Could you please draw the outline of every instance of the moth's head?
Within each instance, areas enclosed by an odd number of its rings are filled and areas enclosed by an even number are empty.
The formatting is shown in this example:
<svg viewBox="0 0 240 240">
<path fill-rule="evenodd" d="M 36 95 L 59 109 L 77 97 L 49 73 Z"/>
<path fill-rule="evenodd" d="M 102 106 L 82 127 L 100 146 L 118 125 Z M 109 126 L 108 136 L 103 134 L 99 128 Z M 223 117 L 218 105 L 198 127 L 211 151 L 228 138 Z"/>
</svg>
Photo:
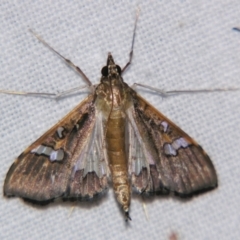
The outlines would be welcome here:
<svg viewBox="0 0 240 240">
<path fill-rule="evenodd" d="M 101 71 L 102 75 L 102 77 L 106 79 L 106 78 L 110 80 L 111 79 L 115 78 L 119 76 L 121 76 L 121 68 L 117 65 L 116 65 L 114 61 L 111 53 L 108 53 L 107 64 L 107 65 L 103 67 Z"/>
</svg>

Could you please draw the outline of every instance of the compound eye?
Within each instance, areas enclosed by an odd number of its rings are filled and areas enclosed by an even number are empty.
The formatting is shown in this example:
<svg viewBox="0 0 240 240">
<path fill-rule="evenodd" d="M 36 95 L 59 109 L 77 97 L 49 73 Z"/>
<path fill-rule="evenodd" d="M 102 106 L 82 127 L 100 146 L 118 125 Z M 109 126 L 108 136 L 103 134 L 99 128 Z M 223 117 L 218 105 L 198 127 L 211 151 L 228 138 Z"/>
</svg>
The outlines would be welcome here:
<svg viewBox="0 0 240 240">
<path fill-rule="evenodd" d="M 120 66 L 116 65 L 117 71 L 120 76 L 122 71 L 120 67 Z"/>
<path fill-rule="evenodd" d="M 108 76 L 108 67 L 106 66 L 104 66 L 101 71 L 102 75 L 106 77 Z"/>
</svg>

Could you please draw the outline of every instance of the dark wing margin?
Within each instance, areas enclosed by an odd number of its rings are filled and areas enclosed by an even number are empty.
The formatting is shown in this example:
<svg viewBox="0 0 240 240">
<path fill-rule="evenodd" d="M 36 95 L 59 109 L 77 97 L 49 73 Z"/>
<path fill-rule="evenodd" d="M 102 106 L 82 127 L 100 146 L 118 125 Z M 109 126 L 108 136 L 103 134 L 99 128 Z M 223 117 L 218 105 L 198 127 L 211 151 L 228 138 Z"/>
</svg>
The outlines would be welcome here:
<svg viewBox="0 0 240 240">
<path fill-rule="evenodd" d="M 102 130 L 101 117 L 97 116 L 97 110 L 94 103 L 94 96 L 90 95 L 58 123 L 49 130 L 41 137 L 31 145 L 17 158 L 8 171 L 4 184 L 4 195 L 8 197 L 15 196 L 28 200 L 41 203 L 50 201 L 56 198 L 88 199 L 105 191 L 108 187 L 107 178 L 106 158 L 103 154 L 102 143 L 103 139 L 101 137 L 94 140 L 94 136 Z M 94 154 L 90 152 L 94 147 Z"/>
<path fill-rule="evenodd" d="M 131 175 L 133 188 L 140 193 L 163 193 L 173 192 L 178 195 L 183 196 L 188 196 L 194 193 L 204 191 L 213 188 L 217 186 L 217 175 L 213 165 L 209 157 L 197 143 L 183 131 L 168 119 L 152 106 L 148 102 L 138 95 L 132 95 L 133 105 L 127 111 L 129 121 L 128 128 L 132 129 L 131 134 L 135 136 L 135 145 L 138 145 L 137 149 L 142 149 L 137 151 L 129 143 L 129 170 Z M 138 165 L 137 172 L 134 166 Z M 139 153 L 142 157 L 139 159 Z"/>
</svg>

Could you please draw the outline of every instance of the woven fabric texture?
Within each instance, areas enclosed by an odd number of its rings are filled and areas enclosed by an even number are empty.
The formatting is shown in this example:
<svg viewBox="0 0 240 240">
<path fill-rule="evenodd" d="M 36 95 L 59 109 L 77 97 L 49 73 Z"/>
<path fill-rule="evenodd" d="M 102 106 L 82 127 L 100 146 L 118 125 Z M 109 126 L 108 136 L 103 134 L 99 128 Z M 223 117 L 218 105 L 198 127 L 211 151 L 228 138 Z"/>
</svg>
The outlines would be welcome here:
<svg viewBox="0 0 240 240">
<path fill-rule="evenodd" d="M 123 76 L 125 81 L 130 85 L 136 82 L 167 90 L 240 87 L 240 32 L 232 31 L 233 27 L 240 26 L 240 2 L 236 0 L 203 1 L 158 1 L 154 0 L 148 1 L 66 1 L 0 1 L 0 89 L 34 92 L 57 92 L 83 85 L 82 79 L 34 37 L 27 29 L 33 29 L 58 51 L 79 66 L 94 84 L 98 83 L 101 75 L 101 68 L 105 65 L 108 51 L 112 53 L 115 60 L 120 66 L 124 66 L 128 60 L 137 6 L 141 9 L 136 35 L 132 64 Z M 185 201 L 170 197 L 157 197 L 143 202 L 141 197 L 134 196 L 131 203 L 131 213 L 132 221 L 126 224 L 111 189 L 101 200 L 91 203 L 54 203 L 42 208 L 26 204 L 18 198 L 10 199 L 0 196 L 0 239 L 169 239 L 174 232 L 180 239 L 240 239 L 240 193 L 239 189 L 240 163 L 239 159 L 240 153 L 240 92 L 227 92 L 188 94 L 164 98 L 148 90 L 139 89 L 139 93 L 191 136 L 204 148 L 211 158 L 218 174 L 219 186 L 216 190 L 195 197 L 191 200 Z M 58 101 L 43 98 L 8 95 L 0 94 L 0 151 L 1 155 L 0 184 L 2 188 L 7 171 L 16 157 L 29 145 L 84 99 L 85 94 L 81 93 Z M 144 205 L 148 216 L 147 220 Z"/>
</svg>

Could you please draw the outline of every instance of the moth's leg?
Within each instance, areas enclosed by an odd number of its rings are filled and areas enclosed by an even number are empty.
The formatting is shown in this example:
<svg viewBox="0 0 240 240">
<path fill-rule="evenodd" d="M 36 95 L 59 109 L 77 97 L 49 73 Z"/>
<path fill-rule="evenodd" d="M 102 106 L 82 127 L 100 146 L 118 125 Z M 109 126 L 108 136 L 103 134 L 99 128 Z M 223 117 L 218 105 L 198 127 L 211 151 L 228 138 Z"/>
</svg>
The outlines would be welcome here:
<svg viewBox="0 0 240 240">
<path fill-rule="evenodd" d="M 177 90 L 165 91 L 162 89 L 155 88 L 147 85 L 138 83 L 134 83 L 132 86 L 132 88 L 136 89 L 137 85 L 138 86 L 154 91 L 158 93 L 163 97 L 174 96 L 174 95 L 183 94 L 201 93 L 216 92 L 234 91 L 239 91 L 240 89 L 240 88 L 224 88 L 206 89 L 195 89 Z"/>
<path fill-rule="evenodd" d="M 53 93 L 35 92 L 25 92 L 21 91 L 7 90 L 1 90 L 0 88 L 0 93 L 2 93 L 12 95 L 18 95 L 33 96 L 48 98 L 54 98 L 58 95 L 57 94 Z"/>
<path fill-rule="evenodd" d="M 166 93 L 164 90 L 156 88 L 143 84 L 137 83 L 135 83 L 130 87 L 133 88 L 135 91 L 137 87 L 142 87 L 146 89 L 148 89 L 154 91 L 158 93 L 163 97 L 166 97 L 167 94 Z"/>
<path fill-rule="evenodd" d="M 67 59 L 54 49 L 32 30 L 30 29 L 28 30 L 40 41 L 47 47 L 56 54 L 62 59 L 71 67 L 78 73 L 81 75 L 87 84 L 87 86 L 76 87 L 71 89 L 66 90 L 62 92 L 56 93 L 35 92 L 13 91 L 15 90 L 1 90 L 0 88 L 0 93 L 15 95 L 20 95 L 31 96 L 49 98 L 58 99 L 64 96 L 69 95 L 75 93 L 80 90 L 86 88 L 90 89 L 90 91 L 93 91 L 95 87 L 93 86 L 91 82 L 82 71 L 79 67 L 75 65 L 68 59 Z"/>
<path fill-rule="evenodd" d="M 53 48 L 46 42 L 36 33 L 31 29 L 28 30 L 41 42 L 52 51 L 56 54 L 63 60 L 64 60 L 67 65 L 74 69 L 77 73 L 81 75 L 88 86 L 92 86 L 92 84 L 90 80 L 88 78 L 78 66 L 77 66 L 68 59 L 63 56 Z"/>
<path fill-rule="evenodd" d="M 68 95 L 75 94 L 81 90 L 85 88 L 92 90 L 90 87 L 86 86 L 79 86 L 81 87 L 77 87 L 70 89 L 57 93 L 53 93 L 37 92 L 25 92 L 21 91 L 5 90 L 1 90 L 0 88 L 0 93 L 2 93 L 12 95 L 17 95 L 30 96 L 41 97 L 45 98 L 58 99 Z M 93 85 L 92 87 L 94 87 Z"/>
<path fill-rule="evenodd" d="M 136 12 L 136 17 L 134 27 L 133 35 L 132 39 L 131 50 L 129 54 L 129 59 L 127 63 L 122 69 L 122 73 L 124 72 L 131 63 L 133 55 L 133 51 L 135 38 L 136 32 L 137 22 L 139 17 L 140 11 L 139 7 Z"/>
<path fill-rule="evenodd" d="M 63 97 L 78 93 L 80 91 L 78 90 L 86 89 L 86 88 L 92 92 L 94 91 L 95 87 L 94 85 L 90 86 L 81 86 L 73 88 L 57 93 L 54 98 L 57 99 L 59 99 Z"/>
</svg>

